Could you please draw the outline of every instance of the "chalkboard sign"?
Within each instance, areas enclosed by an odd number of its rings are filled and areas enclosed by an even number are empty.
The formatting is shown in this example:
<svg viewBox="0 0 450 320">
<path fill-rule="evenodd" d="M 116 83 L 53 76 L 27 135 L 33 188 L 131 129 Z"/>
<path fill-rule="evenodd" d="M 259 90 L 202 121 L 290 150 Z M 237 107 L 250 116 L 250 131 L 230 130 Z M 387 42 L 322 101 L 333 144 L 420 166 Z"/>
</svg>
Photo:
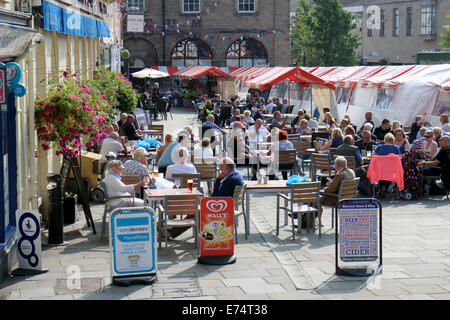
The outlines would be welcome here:
<svg viewBox="0 0 450 320">
<path fill-rule="evenodd" d="M 64 192 L 70 174 L 70 170 L 72 170 L 75 180 L 77 188 L 79 198 L 82 204 L 88 227 L 92 226 L 93 233 L 96 234 L 96 231 L 88 200 L 89 198 L 89 190 L 84 190 L 86 189 L 82 187 L 85 185 L 81 183 L 81 172 L 79 164 L 77 158 L 66 154 L 63 159 L 63 162 L 61 168 L 60 173 L 62 177 L 62 187 Z"/>
</svg>

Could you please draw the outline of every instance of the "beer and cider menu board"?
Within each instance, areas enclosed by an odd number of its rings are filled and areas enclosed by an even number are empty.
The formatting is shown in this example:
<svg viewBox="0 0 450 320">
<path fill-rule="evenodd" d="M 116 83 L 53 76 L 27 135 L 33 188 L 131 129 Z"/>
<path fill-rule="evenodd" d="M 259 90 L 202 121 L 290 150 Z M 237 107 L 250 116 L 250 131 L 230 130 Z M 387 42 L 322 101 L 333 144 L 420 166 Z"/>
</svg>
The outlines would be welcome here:
<svg viewBox="0 0 450 320">
<path fill-rule="evenodd" d="M 375 261 L 378 257 L 378 204 L 369 202 L 360 202 L 356 203 L 344 203 L 339 206 L 339 247 L 340 259 L 345 262 Z"/>
</svg>

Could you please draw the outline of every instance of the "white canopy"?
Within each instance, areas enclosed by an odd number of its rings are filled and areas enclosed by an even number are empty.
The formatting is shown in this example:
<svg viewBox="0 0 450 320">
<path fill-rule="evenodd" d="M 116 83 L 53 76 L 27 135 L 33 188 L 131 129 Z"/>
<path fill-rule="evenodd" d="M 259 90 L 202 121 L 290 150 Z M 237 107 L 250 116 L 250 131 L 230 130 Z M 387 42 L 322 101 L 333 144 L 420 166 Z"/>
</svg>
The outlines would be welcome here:
<svg viewBox="0 0 450 320">
<path fill-rule="evenodd" d="M 140 78 L 162 78 L 171 76 L 168 73 L 157 70 L 149 68 L 145 68 L 145 69 L 135 72 L 131 74 L 133 77 Z"/>
</svg>

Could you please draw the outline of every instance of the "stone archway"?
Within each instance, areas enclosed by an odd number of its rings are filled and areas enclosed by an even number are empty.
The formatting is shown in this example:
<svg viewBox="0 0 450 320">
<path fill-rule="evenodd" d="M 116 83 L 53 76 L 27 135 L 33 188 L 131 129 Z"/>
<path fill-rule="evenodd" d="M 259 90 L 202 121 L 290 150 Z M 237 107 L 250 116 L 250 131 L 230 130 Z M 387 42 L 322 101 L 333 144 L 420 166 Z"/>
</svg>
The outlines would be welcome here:
<svg viewBox="0 0 450 320">
<path fill-rule="evenodd" d="M 130 38 L 124 40 L 124 47 L 129 50 L 130 54 L 130 58 L 128 59 L 129 67 L 132 68 L 143 68 L 148 67 L 154 65 L 158 65 L 158 59 L 156 50 L 154 45 L 149 41 L 145 39 L 141 38 Z"/>
</svg>

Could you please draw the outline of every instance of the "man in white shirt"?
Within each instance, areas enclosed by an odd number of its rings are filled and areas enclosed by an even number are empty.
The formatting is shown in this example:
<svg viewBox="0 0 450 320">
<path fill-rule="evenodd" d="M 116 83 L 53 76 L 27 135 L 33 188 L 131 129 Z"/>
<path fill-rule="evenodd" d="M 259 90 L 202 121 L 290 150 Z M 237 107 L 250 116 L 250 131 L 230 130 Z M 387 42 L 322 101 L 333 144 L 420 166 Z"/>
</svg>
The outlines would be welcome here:
<svg viewBox="0 0 450 320">
<path fill-rule="evenodd" d="M 269 98 L 268 103 L 265 108 L 266 114 L 272 114 L 273 109 L 276 105 L 273 103 L 272 99 Z"/>
<path fill-rule="evenodd" d="M 114 199 L 110 201 L 110 205 L 114 207 L 138 207 L 144 205 L 144 200 L 131 196 L 130 192 L 135 192 L 145 185 L 145 181 L 142 181 L 136 184 L 132 185 L 126 185 L 121 181 L 121 177 L 123 169 L 124 168 L 120 160 L 113 160 L 108 163 L 108 168 L 110 172 L 103 181 L 104 181 L 107 191 L 107 196 L 110 197 L 126 196 L 130 196 L 129 198 L 124 198 Z"/>
<path fill-rule="evenodd" d="M 109 136 L 105 139 L 103 141 L 100 151 L 100 153 L 102 156 L 101 162 L 104 163 L 106 162 L 106 156 L 111 153 L 116 159 L 118 152 L 120 152 L 126 150 L 123 137 L 121 141 L 117 132 L 111 132 Z"/>
<path fill-rule="evenodd" d="M 261 119 L 257 119 L 254 125 L 249 128 L 248 132 L 248 136 L 249 146 L 254 149 L 257 149 L 257 143 L 262 142 L 263 142 L 265 138 L 270 132 L 263 126 L 263 122 Z"/>
<path fill-rule="evenodd" d="M 176 152 L 177 160 L 176 164 L 170 165 L 167 167 L 166 174 L 166 178 L 168 179 L 172 178 L 173 173 L 174 174 L 196 174 L 197 172 L 196 168 L 195 167 L 190 161 L 190 155 L 186 147 L 180 147 Z"/>
</svg>

